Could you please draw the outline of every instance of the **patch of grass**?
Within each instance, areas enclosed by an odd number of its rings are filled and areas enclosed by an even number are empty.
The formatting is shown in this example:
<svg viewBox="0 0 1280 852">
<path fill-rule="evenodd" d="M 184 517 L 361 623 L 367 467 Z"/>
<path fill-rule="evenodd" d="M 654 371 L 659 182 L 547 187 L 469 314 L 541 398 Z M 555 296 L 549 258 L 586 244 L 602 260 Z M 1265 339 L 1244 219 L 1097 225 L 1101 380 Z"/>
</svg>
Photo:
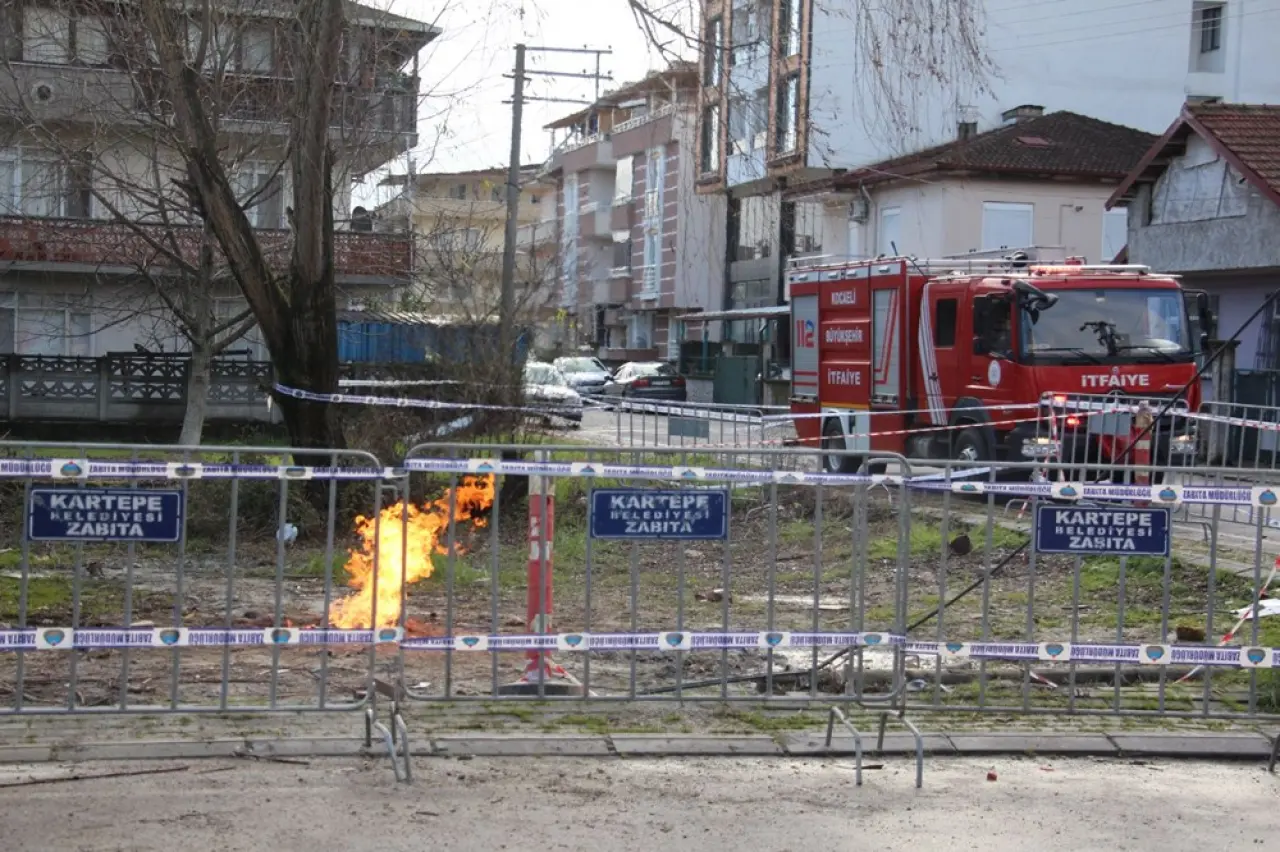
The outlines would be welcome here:
<svg viewBox="0 0 1280 852">
<path fill-rule="evenodd" d="M 980 554 L 987 546 L 987 528 L 973 528 L 954 522 L 948 528 L 948 541 L 944 542 L 940 526 L 934 523 L 915 519 L 911 525 L 909 537 L 909 551 L 912 556 L 940 555 L 948 544 L 962 534 L 970 536 L 974 554 Z M 1026 539 L 1026 535 L 993 523 L 990 529 L 991 545 L 994 550 L 1012 550 L 1023 544 Z M 868 557 L 874 559 L 897 559 L 900 539 L 894 536 L 880 538 L 871 542 L 868 548 Z"/>
<path fill-rule="evenodd" d="M 744 711 L 730 710 L 717 714 L 717 718 L 733 722 L 750 729 L 764 733 L 772 733 L 812 729 L 823 726 L 824 722 L 821 717 L 805 712 L 794 713 L 782 715 L 757 711 Z"/>
<path fill-rule="evenodd" d="M 583 732 L 602 736 L 610 733 L 611 729 L 609 721 L 607 717 L 600 715 L 574 714 L 567 714 L 554 720 L 554 725 L 563 728 L 567 727 L 576 728 Z"/>
<path fill-rule="evenodd" d="M 29 577 L 27 583 L 27 623 L 34 626 L 51 625 L 66 626 L 70 624 L 73 612 L 73 583 L 70 577 Z M 80 625 L 120 626 L 124 616 L 124 586 L 118 583 L 93 580 L 81 582 L 80 595 Z M 132 619 L 136 621 L 159 616 L 171 616 L 173 600 L 171 595 L 135 589 L 133 595 Z M 20 578 L 0 577 L 0 621 L 16 625 L 19 619 L 22 589 Z"/>
<path fill-rule="evenodd" d="M 292 577 L 322 579 L 326 576 L 326 563 L 323 552 L 312 554 L 303 565 L 291 567 L 287 573 Z M 344 585 L 348 583 L 350 576 L 346 569 L 347 554 L 343 552 L 334 552 L 329 564 L 332 580 L 335 585 Z"/>
</svg>

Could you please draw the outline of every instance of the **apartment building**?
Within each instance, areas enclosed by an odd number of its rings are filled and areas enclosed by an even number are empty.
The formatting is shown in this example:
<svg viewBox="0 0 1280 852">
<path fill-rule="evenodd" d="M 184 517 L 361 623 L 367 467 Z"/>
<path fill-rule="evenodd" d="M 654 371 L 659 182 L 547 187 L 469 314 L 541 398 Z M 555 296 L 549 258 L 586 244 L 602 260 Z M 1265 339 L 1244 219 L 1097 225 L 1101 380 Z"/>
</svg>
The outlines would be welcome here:
<svg viewBox="0 0 1280 852">
<path fill-rule="evenodd" d="M 1093 263 L 1113 261 L 1126 247 L 1126 224 L 1123 214 L 1103 209 L 1114 188 L 1137 166 L 1158 136 L 1067 111 L 1045 114 L 1035 106 L 1022 106 L 1008 116 L 1006 125 L 903 156 L 870 164 L 832 177 L 788 186 L 782 197 L 793 206 L 796 253 L 864 258 L 895 254 L 935 257 L 993 253 L 1031 247 L 1050 249 L 1053 256 L 1077 256 Z"/>
<path fill-rule="evenodd" d="M 455 172 L 418 173 L 410 180 L 404 175 L 393 175 L 384 180 L 381 185 L 403 187 L 396 197 L 374 210 L 375 228 L 390 233 L 412 233 L 415 241 L 415 273 L 409 299 L 436 314 L 481 318 L 496 313 L 499 304 L 506 217 L 507 168 L 503 167 Z M 554 231 L 555 185 L 549 179 L 539 179 L 540 164 L 522 167 L 518 216 L 516 283 L 518 307 L 538 316 L 557 297 L 548 278 L 554 271 Z"/>
<path fill-rule="evenodd" d="M 803 220 L 811 214 L 784 196 L 784 189 L 912 154 L 1013 123 L 1026 104 L 1048 113 L 1067 111 L 1150 133 L 1161 133 L 1184 102 L 1223 100 L 1265 103 L 1280 100 L 1280 58 L 1274 33 L 1280 28 L 1280 0 L 1178 0 L 1116 3 L 1111 0 L 1014 0 L 966 5 L 979 11 L 974 20 L 959 17 L 966 4 L 931 4 L 933 20 L 913 20 L 918 4 L 888 4 L 876 9 L 854 0 L 705 0 L 699 129 L 699 191 L 728 197 L 726 309 L 772 304 L 784 299 L 782 270 L 788 257 L 813 251 Z"/>
<path fill-rule="evenodd" d="M 217 316 L 228 319 L 243 312 L 245 303 L 215 256 L 209 278 L 196 280 L 207 240 L 185 191 L 169 104 L 162 98 L 157 57 L 136 5 L 93 0 L 3 0 L 0 4 L 0 123 L 4 123 L 0 178 L 0 355 L 93 356 L 136 350 L 181 352 L 187 343 L 173 321 L 173 293 L 206 287 L 214 292 Z M 290 242 L 292 181 L 286 150 L 294 95 L 290 67 L 297 21 L 293 4 L 279 0 L 217 0 L 208 34 L 184 4 L 173 3 L 174 26 L 184 39 L 190 64 L 204 72 L 204 106 L 220 129 L 219 156 L 264 247 L 283 267 Z M 348 2 L 339 73 L 333 83 L 334 215 L 338 230 L 334 251 L 338 286 L 344 295 L 379 294 L 409 282 L 413 248 L 407 234 L 379 234 L 351 219 L 351 182 L 412 147 L 417 140 L 418 52 L 441 32 L 430 25 Z M 248 348 L 261 357 L 262 349 L 250 334 Z"/>
<path fill-rule="evenodd" d="M 544 168 L 558 186 L 556 212 L 560 274 L 559 305 L 566 315 L 571 343 L 593 347 L 605 361 L 676 359 L 679 336 L 676 316 L 717 306 L 724 262 L 723 199 L 696 193 L 697 69 L 691 64 L 678 64 L 609 93 L 587 107 L 550 124 L 554 149 Z"/>
</svg>

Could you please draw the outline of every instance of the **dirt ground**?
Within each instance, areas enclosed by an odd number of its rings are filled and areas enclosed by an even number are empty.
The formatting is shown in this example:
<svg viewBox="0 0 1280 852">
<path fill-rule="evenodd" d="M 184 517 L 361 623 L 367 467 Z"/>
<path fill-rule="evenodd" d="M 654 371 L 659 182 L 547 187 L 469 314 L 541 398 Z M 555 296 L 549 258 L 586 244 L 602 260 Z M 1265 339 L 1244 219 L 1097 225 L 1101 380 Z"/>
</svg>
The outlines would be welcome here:
<svg viewBox="0 0 1280 852">
<path fill-rule="evenodd" d="M 549 848 L 572 850 L 774 850 L 972 850 L 1009 852 L 1101 849 L 1168 852 L 1272 848 L 1275 844 L 1275 803 L 1280 781 L 1255 765 L 1001 758 L 929 761 L 923 790 L 913 790 L 912 770 L 901 760 L 867 772 L 863 787 L 857 789 L 849 761 L 506 759 L 419 761 L 414 785 L 396 785 L 386 764 L 321 759 L 294 764 L 212 760 L 187 764 L 114 762 L 74 766 L 0 766 L 0 812 L 4 813 L 5 846 L 13 850 L 62 849 L 84 852 L 171 850 L 234 852 L 265 849 L 466 850 Z M 91 780 L 101 773 L 171 770 L 158 774 Z"/>
<path fill-rule="evenodd" d="M 1015 555 L 958 601 L 952 598 L 1012 555 L 1028 537 L 1016 513 L 992 506 L 990 526 L 967 527 L 957 520 L 958 499 L 946 528 L 937 518 L 943 497 L 914 494 L 905 537 L 901 503 L 883 489 L 870 489 L 866 513 L 854 512 L 848 493 L 827 488 L 819 506 L 812 488 L 734 488 L 730 541 L 648 544 L 593 541 L 586 535 L 586 499 L 579 480 L 558 482 L 553 630 L 607 631 L 712 630 L 893 630 L 900 621 L 914 627 L 911 636 L 926 639 L 1013 639 L 1144 642 L 1181 634 L 1218 636 L 1231 611 L 1249 603 L 1249 583 L 1231 574 L 1214 575 L 1192 559 L 1118 561 Z M 20 689 L 26 705 L 141 705 L 312 706 L 353 701 L 364 692 L 370 673 L 430 698 L 483 696 L 519 675 L 521 655 L 407 653 L 402 663 L 392 650 L 344 647 L 329 649 L 134 650 L 0 656 L 0 701 L 11 703 Z M 174 623 L 176 609 L 184 626 L 272 626 L 277 616 L 294 627 L 319 624 L 329 603 L 345 594 L 344 552 L 357 538 L 338 529 L 332 563 L 314 538 L 282 548 L 269 539 L 245 537 L 231 558 L 222 546 L 190 544 L 179 576 L 175 553 L 156 547 L 88 549 L 81 553 L 78 601 L 71 579 L 77 559 L 70 548 L 36 547 L 29 561 L 26 625 L 102 625 Z M 458 526 L 459 556 L 436 556 L 433 576 L 408 588 L 404 611 L 413 634 L 524 632 L 528 552 L 525 525 L 509 517 L 495 529 Z M 938 705 L 1105 706 L 1236 709 L 1246 700 L 1248 683 L 1239 673 L 1215 674 L 1212 692 L 1199 680 L 1184 686 L 1113 688 L 1108 684 L 1057 689 L 1037 686 L 1020 665 L 957 663 L 940 673 L 935 660 L 909 660 L 919 698 Z M 830 653 L 750 651 L 678 654 L 625 652 L 559 656 L 558 661 L 599 696 L 622 696 L 680 685 L 684 694 L 718 696 L 719 686 L 688 692 L 692 683 L 807 668 Z M 890 665 L 886 656 L 866 653 L 854 672 L 841 666 L 775 687 L 815 695 L 844 691 L 851 677 L 858 690 L 879 690 L 874 672 Z M 15 550 L 0 551 L 0 626 L 19 622 L 20 568 Z M 734 695 L 756 694 L 755 682 L 727 686 Z M 967 502 L 966 513 L 984 512 L 983 503 Z M 901 579 L 906 608 L 895 605 Z M 900 546 L 906 557 L 901 577 L 897 572 Z M 1206 623 L 1209 600 L 1215 610 L 1214 625 Z M 924 618 L 946 601 L 937 618 Z"/>
</svg>

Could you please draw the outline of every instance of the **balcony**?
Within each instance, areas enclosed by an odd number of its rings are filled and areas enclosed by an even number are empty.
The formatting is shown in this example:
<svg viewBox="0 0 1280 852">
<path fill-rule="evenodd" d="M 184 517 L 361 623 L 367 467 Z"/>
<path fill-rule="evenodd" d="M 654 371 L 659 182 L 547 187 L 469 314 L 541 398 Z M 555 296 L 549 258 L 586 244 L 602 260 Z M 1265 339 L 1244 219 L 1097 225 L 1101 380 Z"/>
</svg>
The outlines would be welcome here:
<svg viewBox="0 0 1280 852">
<path fill-rule="evenodd" d="M 598 134 L 585 138 L 576 138 L 561 144 L 554 150 L 546 166 L 548 171 L 563 170 L 566 174 L 595 169 L 615 170 L 616 164 L 610 137 L 606 134 Z"/>
<path fill-rule="evenodd" d="M 649 148 L 666 143 L 674 138 L 674 118 L 676 111 L 675 105 L 668 104 L 648 114 L 631 119 L 614 126 L 612 133 L 612 149 L 615 159 L 644 153 Z"/>
<path fill-rule="evenodd" d="M 539 248 L 554 245 L 556 238 L 556 224 L 550 220 L 536 223 L 522 225 L 517 228 L 516 248 L 524 249 Z"/>
<path fill-rule="evenodd" d="M 593 281 L 592 301 L 596 306 L 621 305 L 627 301 L 631 282 L 629 269 L 613 269 L 607 277 L 597 279 Z"/>
<path fill-rule="evenodd" d="M 610 213 L 610 228 L 614 231 L 631 231 L 633 227 L 635 206 L 630 197 L 624 198 L 615 198 L 612 203 Z"/>
<path fill-rule="evenodd" d="M 580 207 L 578 219 L 580 235 L 586 239 L 611 240 L 612 236 L 610 207 L 606 204 L 602 204 L 598 202 L 591 202 Z"/>
<path fill-rule="evenodd" d="M 32 270 L 75 272 L 114 272 L 127 275 L 141 268 L 160 270 L 173 265 L 172 259 L 157 251 L 147 238 L 164 245 L 171 229 L 181 257 L 194 264 L 197 260 L 203 231 L 197 226 L 179 226 L 169 229 L 160 226 L 72 219 L 43 219 L 19 217 L 0 217 L 0 261 L 16 262 Z M 412 242 L 407 235 L 341 231 L 335 232 L 334 260 L 337 277 L 348 280 L 409 279 L 413 265 Z M 269 259 L 281 270 L 288 264 L 291 247 L 290 230 L 258 230 L 256 234 Z"/>
<path fill-rule="evenodd" d="M 353 134 L 368 134 L 365 139 L 375 141 L 381 136 L 416 135 L 419 77 L 400 73 L 387 73 L 380 76 L 372 85 L 363 86 L 335 83 L 332 88 L 332 108 L 330 127 L 341 130 L 342 140 L 347 145 L 364 140 L 352 138 Z M 222 124 L 233 129 L 235 124 L 243 122 L 248 125 L 283 124 L 291 113 L 295 93 L 291 78 L 262 76 L 239 75 L 227 78 L 219 94 L 224 98 L 219 110 Z M 135 89 L 124 72 L 99 70 L 99 74 L 120 76 L 128 88 L 134 88 L 134 110 L 167 115 L 168 107 L 164 105 L 158 70 L 138 71 Z"/>
</svg>

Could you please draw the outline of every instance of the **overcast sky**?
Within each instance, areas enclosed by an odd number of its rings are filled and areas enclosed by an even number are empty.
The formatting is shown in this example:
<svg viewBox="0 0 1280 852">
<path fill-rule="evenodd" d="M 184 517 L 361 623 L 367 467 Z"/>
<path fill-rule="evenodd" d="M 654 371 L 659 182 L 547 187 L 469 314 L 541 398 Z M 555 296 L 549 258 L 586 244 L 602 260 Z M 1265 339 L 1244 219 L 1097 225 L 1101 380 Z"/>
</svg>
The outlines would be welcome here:
<svg viewBox="0 0 1280 852">
<path fill-rule="evenodd" d="M 450 171 L 505 165 L 509 157 L 511 116 L 509 104 L 513 83 L 509 76 L 514 64 L 514 45 L 522 41 L 530 46 L 612 49 L 612 54 L 601 57 L 601 70 L 614 78 L 601 84 L 601 91 L 643 76 L 651 68 L 664 64 L 656 51 L 649 47 L 624 0 L 364 0 L 369 4 L 406 17 L 433 22 L 445 32 L 420 55 L 423 99 L 420 105 L 420 144 L 415 151 L 416 171 Z M 549 138 L 542 126 L 579 108 L 572 104 L 532 102 L 525 105 L 522 148 L 525 162 L 542 162 L 549 152 Z M 534 76 L 525 93 L 531 96 L 590 100 L 596 91 L 591 80 Z M 527 68 L 581 73 L 596 71 L 592 56 L 530 52 Z M 359 194 L 374 204 L 387 199 L 388 191 L 366 189 Z M 391 167 L 402 174 L 407 166 L 403 157 Z"/>
</svg>

